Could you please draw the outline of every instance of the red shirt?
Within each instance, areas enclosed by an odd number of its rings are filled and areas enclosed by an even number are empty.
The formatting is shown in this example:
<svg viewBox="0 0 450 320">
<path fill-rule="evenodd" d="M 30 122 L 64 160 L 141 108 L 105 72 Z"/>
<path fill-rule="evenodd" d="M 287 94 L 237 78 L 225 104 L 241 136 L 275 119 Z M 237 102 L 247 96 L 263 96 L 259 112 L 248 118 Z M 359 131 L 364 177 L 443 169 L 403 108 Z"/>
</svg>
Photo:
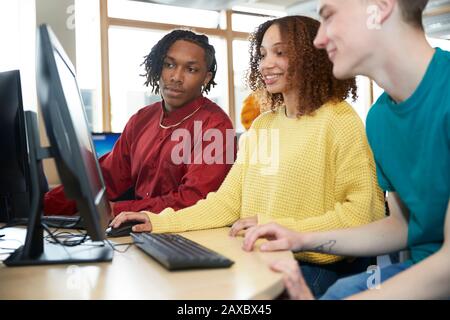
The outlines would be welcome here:
<svg viewBox="0 0 450 320">
<path fill-rule="evenodd" d="M 236 155 L 236 144 L 231 120 L 221 108 L 205 97 L 200 97 L 185 106 L 169 113 L 165 112 L 161 101 L 145 107 L 131 117 L 112 151 L 99 159 L 109 199 L 113 202 L 131 188 L 134 188 L 135 200 L 114 202 L 114 214 L 116 215 L 123 211 L 137 211 L 146 210 L 157 213 L 168 207 L 177 210 L 194 205 L 198 200 L 205 198 L 208 193 L 218 189 L 231 167 Z M 44 198 L 44 212 L 48 215 L 71 215 L 77 212 L 75 202 L 65 198 L 63 187 L 59 186 L 46 194 Z M 175 150 L 177 154 L 188 158 L 178 165 L 172 154 Z M 208 130 L 222 135 L 223 139 L 208 139 Z M 205 160 L 210 153 L 215 158 L 214 163 Z M 184 142 L 187 152 L 183 154 L 180 150 Z M 219 144 L 222 148 L 213 148 Z M 171 128 L 161 128 L 160 122 L 163 126 Z"/>
</svg>

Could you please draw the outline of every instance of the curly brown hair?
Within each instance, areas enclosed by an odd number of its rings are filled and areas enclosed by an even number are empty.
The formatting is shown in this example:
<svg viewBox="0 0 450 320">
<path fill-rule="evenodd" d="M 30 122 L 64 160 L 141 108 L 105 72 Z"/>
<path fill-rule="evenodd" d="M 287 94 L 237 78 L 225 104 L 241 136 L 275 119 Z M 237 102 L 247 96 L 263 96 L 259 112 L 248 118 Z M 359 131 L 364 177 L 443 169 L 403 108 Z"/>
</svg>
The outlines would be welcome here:
<svg viewBox="0 0 450 320">
<path fill-rule="evenodd" d="M 260 48 L 264 35 L 270 26 L 276 24 L 280 29 L 283 41 L 287 44 L 287 55 L 289 63 L 287 78 L 290 83 L 295 85 L 303 102 L 298 108 L 298 116 L 312 113 L 326 103 L 332 101 L 342 101 L 350 97 L 356 100 L 357 96 L 356 78 L 345 80 L 337 80 L 332 73 L 333 66 L 325 50 L 316 49 L 313 43 L 320 26 L 319 21 L 303 16 L 288 16 L 267 21 L 260 25 L 250 37 L 250 67 L 246 76 L 248 85 L 252 91 L 264 89 L 271 109 L 275 111 L 283 102 L 283 97 L 281 93 L 271 94 L 265 90 L 265 84 L 259 69 L 261 58 Z"/>
</svg>

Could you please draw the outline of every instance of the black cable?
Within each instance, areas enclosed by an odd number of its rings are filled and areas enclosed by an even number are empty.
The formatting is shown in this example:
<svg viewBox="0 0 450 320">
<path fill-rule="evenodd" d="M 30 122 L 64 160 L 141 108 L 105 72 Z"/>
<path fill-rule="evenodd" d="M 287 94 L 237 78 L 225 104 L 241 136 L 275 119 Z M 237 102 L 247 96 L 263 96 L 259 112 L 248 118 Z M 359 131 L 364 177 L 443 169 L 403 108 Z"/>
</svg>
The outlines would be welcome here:
<svg viewBox="0 0 450 320">
<path fill-rule="evenodd" d="M 63 246 L 73 247 L 76 246 L 83 244 L 88 238 L 88 236 L 87 232 L 83 234 L 73 234 L 69 232 L 63 232 L 55 234 L 50 229 L 46 224 L 42 224 L 42 227 L 46 230 L 48 234 L 45 238 L 48 242 L 56 244 L 59 244 Z M 61 241 L 58 237 L 61 237 L 63 234 L 68 236 L 65 240 Z M 78 240 L 71 240 L 69 239 L 79 237 L 82 236 L 82 238 Z M 53 240 L 53 242 L 50 241 Z"/>
<path fill-rule="evenodd" d="M 58 233 L 57 230 L 52 232 L 47 226 L 44 227 L 48 234 L 45 236 L 45 240 L 51 243 L 60 244 L 66 246 L 72 246 L 81 245 L 88 246 L 93 244 L 84 243 L 91 238 L 86 234 L 88 233 L 75 234 L 71 232 L 63 231 Z M 106 242 L 112 248 L 114 252 L 123 253 L 127 252 L 134 243 L 113 244 L 110 240 L 106 239 L 100 244 L 95 244 L 92 246 L 104 246 Z M 83 236 L 83 238 L 76 241 L 74 240 L 66 240 L 68 239 L 80 237 Z M 120 246 L 128 246 L 123 250 L 119 250 L 116 248 Z M 62 237 L 65 240 L 61 240 Z"/>
<path fill-rule="evenodd" d="M 113 244 L 110 240 L 106 239 L 103 241 L 105 241 L 110 245 L 114 252 L 123 253 L 127 252 L 129 249 L 134 243 L 129 243 L 117 244 Z M 124 245 L 128 246 L 123 250 L 120 250 L 116 249 L 116 247 L 121 246 L 126 246 Z"/>
<path fill-rule="evenodd" d="M 59 228 L 53 231 L 49 227 L 46 223 L 42 223 L 42 226 L 48 234 L 44 238 L 47 242 L 64 246 L 72 247 L 77 246 L 82 244 L 87 245 L 85 242 L 90 239 L 87 233 L 73 234 L 75 233 L 64 231 L 58 232 Z M 106 239 L 101 243 L 104 245 L 104 242 L 111 246 L 114 252 L 123 253 L 127 252 L 134 243 L 113 244 L 110 240 Z M 0 228 L 4 228 L 9 227 L 20 224 L 22 223 L 20 222 L 9 224 Z M 128 246 L 123 250 L 119 250 L 116 248 L 120 246 Z M 72 240 L 75 238 L 79 238 L 81 237 L 83 238 L 76 240 Z M 3 248 L 5 249 L 16 250 L 11 248 Z M 0 239 L 2 241 L 8 239 Z M 5 235 L 0 235 L 0 237 L 3 236 Z M 79 232 L 81 230 L 76 230 Z M 63 238 L 63 240 L 60 239 Z"/>
</svg>

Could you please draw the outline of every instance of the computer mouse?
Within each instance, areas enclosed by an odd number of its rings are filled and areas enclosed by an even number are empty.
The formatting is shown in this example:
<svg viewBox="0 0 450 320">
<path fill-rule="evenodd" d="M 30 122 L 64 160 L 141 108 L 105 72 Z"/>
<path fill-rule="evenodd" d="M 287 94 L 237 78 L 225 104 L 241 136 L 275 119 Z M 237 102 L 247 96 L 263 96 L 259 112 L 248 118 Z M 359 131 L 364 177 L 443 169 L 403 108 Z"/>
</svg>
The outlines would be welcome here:
<svg viewBox="0 0 450 320">
<path fill-rule="evenodd" d="M 139 224 L 139 222 L 135 221 L 129 221 L 122 223 L 118 228 L 114 228 L 110 227 L 106 230 L 106 235 L 109 237 L 118 237 L 129 236 L 132 231 L 132 227 L 137 224 Z"/>
</svg>

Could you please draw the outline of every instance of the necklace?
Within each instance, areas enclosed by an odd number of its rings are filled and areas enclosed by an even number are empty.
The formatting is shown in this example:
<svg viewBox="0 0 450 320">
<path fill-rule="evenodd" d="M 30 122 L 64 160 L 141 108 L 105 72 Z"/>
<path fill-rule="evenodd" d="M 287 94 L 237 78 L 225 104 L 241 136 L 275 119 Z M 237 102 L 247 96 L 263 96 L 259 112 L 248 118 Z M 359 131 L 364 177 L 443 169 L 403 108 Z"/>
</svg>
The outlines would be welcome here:
<svg viewBox="0 0 450 320">
<path fill-rule="evenodd" d="M 162 123 L 163 116 L 164 114 L 164 110 L 162 110 L 160 119 L 159 126 L 164 129 L 169 129 L 177 126 L 184 122 L 186 120 L 193 116 L 196 112 L 202 108 L 202 106 L 200 106 L 190 114 L 183 118 L 182 120 L 175 124 L 167 126 L 164 126 Z"/>
</svg>

